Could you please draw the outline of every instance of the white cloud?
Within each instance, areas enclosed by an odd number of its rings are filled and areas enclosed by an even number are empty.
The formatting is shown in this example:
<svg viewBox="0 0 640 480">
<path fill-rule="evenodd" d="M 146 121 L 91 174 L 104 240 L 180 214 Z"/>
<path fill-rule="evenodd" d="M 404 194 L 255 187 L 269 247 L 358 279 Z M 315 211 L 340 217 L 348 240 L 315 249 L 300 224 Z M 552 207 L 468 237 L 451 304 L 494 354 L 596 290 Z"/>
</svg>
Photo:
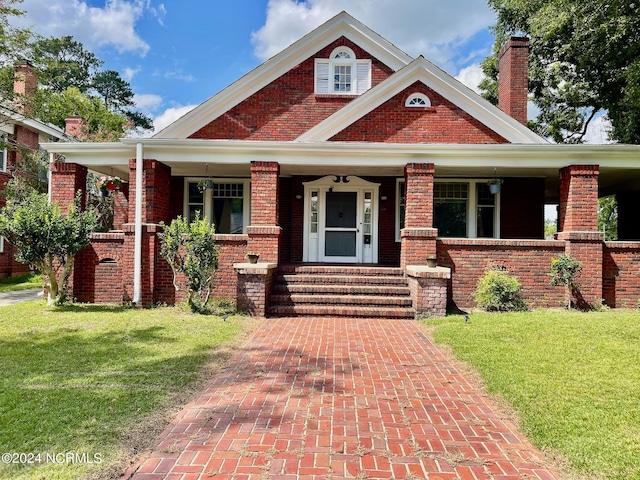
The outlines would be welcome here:
<svg viewBox="0 0 640 480">
<path fill-rule="evenodd" d="M 417 2 L 413 0 L 350 0 L 347 12 L 412 56 L 422 55 L 450 72 L 457 63 L 458 49 L 475 34 L 495 22 L 494 14 L 489 8 L 485 0 L 449 0 L 445 2 L 434 0 Z M 266 24 L 251 35 L 255 54 L 262 61 L 274 55 L 345 8 L 344 0 L 268 0 Z M 475 53 L 482 56 L 490 54 L 488 50 Z M 478 59 L 466 58 L 466 62 Z"/>
<path fill-rule="evenodd" d="M 152 94 L 134 94 L 134 100 L 136 107 L 145 113 L 150 113 L 155 111 L 162 103 L 163 99 L 160 95 Z"/>
<path fill-rule="evenodd" d="M 20 9 L 26 10 L 26 17 L 17 20 L 13 23 L 25 25 L 33 25 L 36 32 L 46 37 L 55 36 L 71 35 L 90 49 L 103 46 L 112 46 L 119 52 L 133 52 L 144 56 L 148 51 L 150 47 L 138 34 L 135 29 L 136 24 L 150 4 L 144 0 L 106 0 L 104 7 L 94 7 L 81 0 L 25 0 Z"/>
<path fill-rule="evenodd" d="M 123 77 L 127 82 L 131 82 L 131 81 L 135 75 L 136 75 L 142 70 L 141 67 L 134 68 L 130 68 L 128 67 L 124 69 Z"/>
<path fill-rule="evenodd" d="M 154 133 L 158 132 L 177 120 L 196 107 L 198 105 L 189 105 L 185 106 L 179 107 L 174 107 L 166 109 L 163 113 L 153 119 L 154 125 Z"/>
<path fill-rule="evenodd" d="M 480 93 L 479 84 L 485 77 L 479 63 L 476 63 L 471 65 L 460 70 L 460 72 L 454 77 L 459 81 L 477 93 Z"/>
<path fill-rule="evenodd" d="M 584 138 L 584 142 L 590 144 L 608 144 L 613 143 L 609 138 L 612 126 L 610 121 L 606 115 L 602 115 L 593 119 L 588 126 L 586 134 Z"/>
</svg>

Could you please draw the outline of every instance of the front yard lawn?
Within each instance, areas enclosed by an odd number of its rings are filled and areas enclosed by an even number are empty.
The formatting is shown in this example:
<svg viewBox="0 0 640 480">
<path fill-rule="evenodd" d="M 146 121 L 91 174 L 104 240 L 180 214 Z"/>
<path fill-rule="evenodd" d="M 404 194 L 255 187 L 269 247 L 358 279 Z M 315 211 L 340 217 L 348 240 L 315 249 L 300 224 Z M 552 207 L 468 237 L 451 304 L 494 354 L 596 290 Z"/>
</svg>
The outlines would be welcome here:
<svg viewBox="0 0 640 480">
<path fill-rule="evenodd" d="M 189 401 L 198 387 L 229 358 L 234 345 L 251 326 L 253 320 L 239 316 L 231 316 L 224 321 L 220 317 L 194 315 L 180 308 L 131 309 L 115 306 L 75 306 L 57 309 L 44 306 L 41 301 L 0 308 L 0 453 L 26 454 L 12 457 L 3 456 L 0 465 L 0 478 L 35 479 L 118 478 L 142 449 L 147 447 L 175 414 L 175 408 Z M 31 466 L 19 465 L 30 460 Z M 78 456 L 67 457 L 67 452 Z"/>
<path fill-rule="evenodd" d="M 0 292 L 16 291 L 43 287 L 43 279 L 41 274 L 32 275 L 30 274 L 26 274 L 21 276 L 5 278 L 0 279 Z"/>
<path fill-rule="evenodd" d="M 640 479 L 640 312 L 632 310 L 617 310 L 589 313 L 542 310 L 533 312 L 502 314 L 472 313 L 467 324 L 461 315 L 424 322 L 432 329 L 436 342 L 450 345 L 457 358 L 470 364 L 479 372 L 489 392 L 501 397 L 514 407 L 520 419 L 520 426 L 527 437 L 537 446 L 552 455 L 558 452 L 567 460 L 570 472 L 589 478 L 618 479 Z"/>
</svg>

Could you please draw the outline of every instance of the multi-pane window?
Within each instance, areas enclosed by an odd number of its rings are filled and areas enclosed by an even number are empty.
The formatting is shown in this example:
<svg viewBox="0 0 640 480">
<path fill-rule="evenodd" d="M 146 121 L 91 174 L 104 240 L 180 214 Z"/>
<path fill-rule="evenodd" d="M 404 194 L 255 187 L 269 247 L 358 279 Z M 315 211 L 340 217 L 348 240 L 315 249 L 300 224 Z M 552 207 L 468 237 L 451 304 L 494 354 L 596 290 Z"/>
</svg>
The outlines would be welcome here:
<svg viewBox="0 0 640 480">
<path fill-rule="evenodd" d="M 235 234 L 243 234 L 243 184 L 232 183 L 216 184 L 213 185 L 212 194 L 212 220 L 216 226 L 216 233 Z"/>
<path fill-rule="evenodd" d="M 488 184 L 484 183 L 476 183 L 477 195 L 477 206 L 476 229 L 476 236 L 479 238 L 494 238 L 495 234 L 495 203 L 496 195 L 490 193 Z"/>
<path fill-rule="evenodd" d="M 421 93 L 412 93 L 407 99 L 404 106 L 411 107 L 427 107 L 431 106 L 431 102 L 429 98 L 425 95 Z"/>
<path fill-rule="evenodd" d="M 248 222 L 249 206 L 245 193 L 249 194 L 248 181 L 231 182 L 225 181 L 208 180 L 205 182 L 187 181 L 186 207 L 188 217 L 191 221 L 195 218 L 196 212 L 200 212 L 200 216 L 208 219 L 216 228 L 216 233 L 223 234 L 242 234 Z"/>
<path fill-rule="evenodd" d="M 358 60 L 352 50 L 347 47 L 339 47 L 331 53 L 330 57 L 326 59 L 315 59 L 315 93 L 320 94 L 362 94 L 371 87 L 371 60 Z"/>
<path fill-rule="evenodd" d="M 439 236 L 446 237 L 467 237 L 467 204 L 469 187 L 468 183 L 446 183 L 434 183 L 434 193 L 433 197 L 434 207 L 434 227 L 438 229 Z"/>
<path fill-rule="evenodd" d="M 498 217 L 498 195 L 491 194 L 485 180 L 470 180 L 468 181 L 454 181 L 434 182 L 433 205 L 434 217 L 433 226 L 438 229 L 438 236 L 445 237 L 497 238 L 499 234 Z M 405 206 L 405 180 L 398 180 L 397 187 L 396 214 L 396 241 L 400 241 L 400 230 L 404 228 Z"/>
</svg>

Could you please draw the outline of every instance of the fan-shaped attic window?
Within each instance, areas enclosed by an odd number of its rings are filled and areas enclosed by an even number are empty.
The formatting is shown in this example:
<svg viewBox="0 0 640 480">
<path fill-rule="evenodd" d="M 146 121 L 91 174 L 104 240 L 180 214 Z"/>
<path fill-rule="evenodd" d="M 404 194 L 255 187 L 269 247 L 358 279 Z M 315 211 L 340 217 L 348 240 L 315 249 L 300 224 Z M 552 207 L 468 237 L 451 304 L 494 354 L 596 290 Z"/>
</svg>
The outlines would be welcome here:
<svg viewBox="0 0 640 480">
<path fill-rule="evenodd" d="M 431 105 L 430 99 L 425 95 L 421 93 L 412 93 L 407 99 L 405 103 L 405 107 L 430 107 Z"/>
<path fill-rule="evenodd" d="M 358 60 L 353 50 L 347 47 L 337 47 L 331 54 L 328 59 L 315 59 L 315 94 L 333 94 L 356 95 L 363 93 L 371 87 L 371 60 Z"/>
</svg>

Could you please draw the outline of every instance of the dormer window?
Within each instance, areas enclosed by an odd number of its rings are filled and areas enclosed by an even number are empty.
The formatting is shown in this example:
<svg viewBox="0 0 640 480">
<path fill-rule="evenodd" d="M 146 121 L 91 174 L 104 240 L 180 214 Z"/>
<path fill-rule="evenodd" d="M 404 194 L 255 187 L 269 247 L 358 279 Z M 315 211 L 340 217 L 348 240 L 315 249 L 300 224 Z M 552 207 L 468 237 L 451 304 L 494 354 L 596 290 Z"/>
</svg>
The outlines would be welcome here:
<svg viewBox="0 0 640 480">
<path fill-rule="evenodd" d="M 315 94 L 334 94 L 357 95 L 363 93 L 371 87 L 371 60 L 358 60 L 353 50 L 347 47 L 339 47 L 333 51 L 328 59 L 315 59 Z"/>
<path fill-rule="evenodd" d="M 430 107 L 431 105 L 430 99 L 425 95 L 421 93 L 412 93 L 407 99 L 405 103 L 405 107 Z"/>
</svg>

